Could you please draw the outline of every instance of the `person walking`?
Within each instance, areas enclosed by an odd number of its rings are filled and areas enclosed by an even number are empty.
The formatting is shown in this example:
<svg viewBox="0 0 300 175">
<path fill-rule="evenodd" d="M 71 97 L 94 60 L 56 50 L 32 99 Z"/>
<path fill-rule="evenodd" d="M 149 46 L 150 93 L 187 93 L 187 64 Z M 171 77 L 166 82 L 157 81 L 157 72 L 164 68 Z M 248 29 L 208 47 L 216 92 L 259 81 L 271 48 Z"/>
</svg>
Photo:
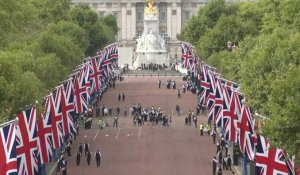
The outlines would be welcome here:
<svg viewBox="0 0 300 175">
<path fill-rule="evenodd" d="M 200 132 L 200 136 L 203 136 L 203 133 L 204 127 L 202 122 L 199 127 Z"/>
<path fill-rule="evenodd" d="M 192 113 L 193 115 L 193 119 L 195 127 L 196 129 L 197 127 L 197 114 L 196 116 L 194 112 Z"/>
<path fill-rule="evenodd" d="M 89 149 L 89 143 L 88 145 L 87 141 L 85 141 L 84 148 L 85 152 L 85 156 L 86 156 Z"/>
<path fill-rule="evenodd" d="M 64 158 L 61 163 L 61 165 L 62 175 L 67 175 L 67 162 Z"/>
<path fill-rule="evenodd" d="M 213 140 L 213 144 L 215 144 L 216 140 L 216 130 L 213 130 L 212 134 Z"/>
<path fill-rule="evenodd" d="M 114 118 L 113 128 L 114 126 L 118 127 L 118 117 L 117 114 Z"/>
<path fill-rule="evenodd" d="M 120 113 L 120 109 L 121 108 L 117 107 L 117 114 L 119 117 Z"/>
<path fill-rule="evenodd" d="M 212 165 L 212 171 L 213 173 L 211 174 L 215 175 L 217 167 L 217 164 L 218 162 L 215 156 L 214 155 L 212 162 L 211 161 Z"/>
<path fill-rule="evenodd" d="M 222 175 L 222 169 L 221 164 L 220 164 L 217 170 L 217 175 Z"/>
<path fill-rule="evenodd" d="M 178 104 L 177 104 L 175 109 L 176 109 L 177 116 L 180 116 L 180 108 Z"/>
<path fill-rule="evenodd" d="M 159 90 L 161 87 L 161 79 L 160 81 L 159 79 L 158 84 Z"/>
<path fill-rule="evenodd" d="M 92 151 L 88 150 L 87 155 L 87 164 L 90 165 L 91 157 L 91 152 Z"/>
<path fill-rule="evenodd" d="M 98 149 L 95 154 L 96 163 L 97 167 L 101 167 L 100 166 L 102 155 L 101 153 Z"/>
<path fill-rule="evenodd" d="M 177 93 L 178 98 L 181 98 L 180 88 L 179 90 L 178 88 Z"/>
<path fill-rule="evenodd" d="M 81 155 L 83 151 L 83 147 L 81 143 L 80 142 L 78 150 L 80 153 Z"/>
<path fill-rule="evenodd" d="M 65 148 L 66 151 L 69 158 L 71 155 L 71 145 L 70 141 L 69 141 Z"/>
<path fill-rule="evenodd" d="M 118 100 L 120 103 L 121 98 L 121 94 L 119 92 L 118 96 Z"/>
<path fill-rule="evenodd" d="M 81 154 L 79 150 L 76 154 L 76 158 L 77 166 L 80 164 Z"/>
<path fill-rule="evenodd" d="M 124 103 L 125 98 L 125 94 L 123 92 L 122 96 L 122 100 Z"/>
<path fill-rule="evenodd" d="M 226 163 L 227 165 L 227 169 L 230 171 L 232 171 L 231 167 L 232 161 L 230 155 L 228 154 L 226 162 L 228 163 Z"/>
</svg>

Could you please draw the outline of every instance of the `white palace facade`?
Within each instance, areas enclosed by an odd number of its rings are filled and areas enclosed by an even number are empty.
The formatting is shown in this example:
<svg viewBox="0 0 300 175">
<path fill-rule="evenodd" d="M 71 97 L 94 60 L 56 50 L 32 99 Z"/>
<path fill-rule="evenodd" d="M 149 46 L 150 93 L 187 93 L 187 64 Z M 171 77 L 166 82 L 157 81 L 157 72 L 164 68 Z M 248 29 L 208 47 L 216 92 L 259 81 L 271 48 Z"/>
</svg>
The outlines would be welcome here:
<svg viewBox="0 0 300 175">
<path fill-rule="evenodd" d="M 118 35 L 114 37 L 117 41 L 124 45 L 134 45 L 136 37 L 141 35 L 143 33 L 144 21 L 144 10 L 147 5 L 147 0 L 72 0 L 72 5 L 87 5 L 93 10 L 100 16 L 111 14 L 116 17 L 119 30 Z M 197 13 L 198 9 L 206 5 L 211 0 L 154 0 L 155 5 L 158 9 L 159 21 L 159 34 L 167 38 L 167 42 L 173 55 L 181 51 L 178 45 L 177 35 L 180 34 L 182 28 L 185 24 L 191 17 Z M 226 0 L 226 2 L 238 2 L 245 1 L 247 0 Z"/>
</svg>

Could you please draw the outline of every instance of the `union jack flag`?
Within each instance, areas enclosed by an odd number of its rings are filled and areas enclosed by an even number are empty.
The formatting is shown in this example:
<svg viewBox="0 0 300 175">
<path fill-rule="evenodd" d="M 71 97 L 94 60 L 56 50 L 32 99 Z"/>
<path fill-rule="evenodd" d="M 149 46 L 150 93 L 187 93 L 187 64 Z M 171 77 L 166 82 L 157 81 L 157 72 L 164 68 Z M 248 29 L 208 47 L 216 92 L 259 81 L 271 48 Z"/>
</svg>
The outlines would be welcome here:
<svg viewBox="0 0 300 175">
<path fill-rule="evenodd" d="M 238 119 L 237 118 L 235 111 L 236 110 L 235 95 L 236 91 L 235 93 L 232 89 L 227 88 L 223 88 L 223 110 L 223 120 L 224 128 L 223 128 L 225 139 L 228 140 L 235 142 L 236 140 L 236 129 L 234 125 L 234 121 Z"/>
<path fill-rule="evenodd" d="M 109 77 L 113 75 L 113 71 L 114 67 L 113 62 L 114 62 L 114 58 L 109 58 L 109 53 L 108 51 L 104 51 L 103 54 L 103 58 L 104 58 L 101 67 L 102 65 L 102 67 L 104 71 L 104 75 L 107 77 Z"/>
<path fill-rule="evenodd" d="M 0 156 L 1 154 L 0 163 L 0 174 L 5 175 L 16 175 L 17 173 L 17 167 L 16 148 L 15 138 L 16 134 L 16 127 L 14 123 L 11 123 L 1 128 L 0 129 Z"/>
<path fill-rule="evenodd" d="M 91 89 L 90 87 L 91 92 L 99 92 L 99 91 L 101 87 L 101 82 L 102 70 L 100 68 L 100 64 L 103 63 L 99 60 L 103 58 L 99 56 L 94 56 L 96 57 L 91 58 L 90 63 L 90 69 L 91 71 L 89 75 L 90 79 L 90 83 Z"/>
<path fill-rule="evenodd" d="M 109 59 L 114 59 L 115 63 L 117 61 L 118 57 L 118 44 L 116 43 L 114 43 L 110 45 L 105 48 L 109 54 L 109 56 L 108 54 Z"/>
<path fill-rule="evenodd" d="M 208 76 L 208 69 L 209 69 L 206 64 L 201 64 L 200 69 L 201 69 L 200 72 L 201 76 L 200 74 L 201 79 L 200 94 L 198 97 L 199 103 L 202 107 L 203 105 L 207 106 L 207 101 L 210 88 L 210 82 Z"/>
<path fill-rule="evenodd" d="M 182 57 L 181 55 L 183 66 L 184 68 L 189 69 L 192 67 L 193 61 L 194 59 L 191 46 L 186 43 L 182 43 Z"/>
<path fill-rule="evenodd" d="M 290 157 L 286 151 L 284 151 L 285 161 L 286 159 L 286 164 L 288 168 L 289 174 L 292 175 L 299 175 L 299 173 L 297 169 L 297 166 L 295 166 L 295 161 L 294 163 L 295 159 L 295 156 Z"/>
<path fill-rule="evenodd" d="M 74 102 L 77 115 L 78 113 L 82 113 L 88 109 L 89 95 L 88 91 L 87 91 L 85 73 L 86 73 L 84 69 L 82 67 L 77 74 L 77 75 L 73 77 L 74 83 Z"/>
<path fill-rule="evenodd" d="M 243 105 L 241 117 L 237 120 L 236 119 L 235 124 L 237 131 L 237 139 L 239 144 L 240 150 L 248 156 L 249 160 L 254 160 L 255 152 L 255 148 L 256 142 L 254 142 L 254 138 L 256 138 L 256 134 L 254 131 L 254 124 L 252 118 L 252 116 L 250 110 L 247 106 Z"/>
<path fill-rule="evenodd" d="M 215 120 L 214 118 L 215 102 L 216 86 L 216 79 L 215 81 L 216 76 L 215 72 L 213 72 L 210 68 L 208 71 L 208 79 L 210 86 L 208 97 L 208 105 L 207 103 L 209 112 L 208 115 L 208 119 L 209 121 L 213 121 Z"/>
<path fill-rule="evenodd" d="M 275 148 L 270 148 L 270 146 L 266 139 L 262 136 L 258 134 L 258 142 L 256 148 L 256 170 L 257 174 L 264 175 L 288 175 L 288 168 L 284 159 L 284 155 L 283 150 Z"/>
<path fill-rule="evenodd" d="M 19 114 L 18 115 L 17 117 L 19 125 L 17 126 L 16 135 L 16 149 L 18 165 L 18 174 L 21 175 L 33 175 L 38 173 L 38 140 L 36 126 L 36 121 L 37 117 L 36 108 L 32 107 L 28 109 Z"/>
<path fill-rule="evenodd" d="M 215 97 L 215 101 L 214 116 L 215 122 L 218 127 L 224 127 L 223 124 L 223 102 L 224 104 L 223 99 L 223 89 L 222 82 L 219 77 L 216 77 L 216 84 Z"/>
<path fill-rule="evenodd" d="M 51 111 L 51 120 L 52 126 L 53 138 L 54 148 L 60 148 L 62 144 L 63 139 L 63 135 L 62 116 L 62 111 L 61 104 L 63 91 L 63 87 L 62 86 L 58 86 L 54 92 L 52 94 L 50 98 L 48 95 L 49 100 L 52 100 L 52 103 L 50 102 L 47 104 L 52 106 L 50 106 L 50 110 L 54 110 L 53 111 L 53 112 Z"/>
<path fill-rule="evenodd" d="M 38 143 L 39 150 L 40 155 L 39 156 L 42 164 L 45 164 L 51 161 L 52 158 L 53 142 L 52 128 L 51 121 L 51 109 L 50 109 L 48 104 L 46 104 L 46 105 L 45 112 L 43 116 L 44 117 L 40 116 L 38 118 L 37 124 L 38 122 L 37 128 L 38 138 L 39 136 Z M 46 103 L 50 103 L 48 99 Z"/>
<path fill-rule="evenodd" d="M 61 100 L 62 119 L 63 125 L 63 131 L 64 135 L 68 135 L 70 132 L 75 133 L 76 131 L 75 116 L 74 98 L 73 85 L 72 79 L 68 79 L 66 84 L 64 84 L 62 97 Z"/>
</svg>

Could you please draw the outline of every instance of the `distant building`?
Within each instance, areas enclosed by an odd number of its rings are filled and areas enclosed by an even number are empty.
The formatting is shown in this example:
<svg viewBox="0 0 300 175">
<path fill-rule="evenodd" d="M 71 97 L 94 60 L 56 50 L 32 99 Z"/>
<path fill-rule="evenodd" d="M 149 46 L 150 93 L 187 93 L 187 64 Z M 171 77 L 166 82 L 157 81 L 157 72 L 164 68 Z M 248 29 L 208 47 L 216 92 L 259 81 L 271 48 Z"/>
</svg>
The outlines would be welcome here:
<svg viewBox="0 0 300 175">
<path fill-rule="evenodd" d="M 103 16 L 109 14 L 113 14 L 117 19 L 119 30 L 116 40 L 126 45 L 133 45 L 135 42 L 135 38 L 143 33 L 143 27 L 144 9 L 147 4 L 147 0 L 72 0 L 72 5 L 88 5 L 92 9 L 97 12 L 99 16 Z M 172 47 L 172 45 L 178 45 L 177 36 L 180 32 L 185 23 L 191 18 L 191 16 L 197 13 L 198 9 L 206 5 L 210 0 L 154 0 L 156 5 L 158 9 L 159 21 L 159 31 L 162 36 L 167 36 L 168 43 L 173 54 L 180 54 L 181 50 L 177 47 Z M 237 2 L 246 1 L 248 0 L 226 0 L 226 2 Z"/>
</svg>

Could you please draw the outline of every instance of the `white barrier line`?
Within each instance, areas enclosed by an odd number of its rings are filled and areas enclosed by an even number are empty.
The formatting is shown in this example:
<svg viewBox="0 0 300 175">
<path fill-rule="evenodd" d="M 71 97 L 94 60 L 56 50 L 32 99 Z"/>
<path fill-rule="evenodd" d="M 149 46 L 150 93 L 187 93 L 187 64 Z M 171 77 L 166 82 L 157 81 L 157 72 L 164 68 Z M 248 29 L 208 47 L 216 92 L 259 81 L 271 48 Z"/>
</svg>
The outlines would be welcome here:
<svg viewBox="0 0 300 175">
<path fill-rule="evenodd" d="M 139 129 L 138 139 L 139 141 L 141 130 L 141 126 Z"/>
<path fill-rule="evenodd" d="M 118 136 L 120 132 L 120 129 L 122 128 L 119 128 L 118 132 L 115 139 L 117 140 Z"/>
<path fill-rule="evenodd" d="M 94 138 L 94 142 L 95 141 L 97 136 L 99 132 L 99 129 L 98 129 Z"/>
</svg>

